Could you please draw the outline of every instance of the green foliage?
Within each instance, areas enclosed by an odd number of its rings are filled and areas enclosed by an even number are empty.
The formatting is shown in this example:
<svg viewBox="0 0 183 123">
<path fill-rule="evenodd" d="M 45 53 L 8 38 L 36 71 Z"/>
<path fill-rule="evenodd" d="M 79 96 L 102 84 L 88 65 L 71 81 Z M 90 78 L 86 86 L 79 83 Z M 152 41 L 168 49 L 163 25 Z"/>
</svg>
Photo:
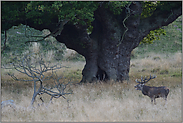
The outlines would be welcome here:
<svg viewBox="0 0 183 123">
<path fill-rule="evenodd" d="M 54 2 L 46 1 L 33 1 L 29 2 L 2 2 L 2 23 L 3 23 L 2 27 L 2 31 L 6 30 L 10 28 L 14 25 L 17 25 L 13 22 L 15 22 L 19 23 L 19 21 L 28 20 L 33 20 L 33 23 L 36 25 L 44 24 L 45 25 L 52 23 L 52 19 L 58 18 L 59 19 L 54 21 L 57 22 L 64 20 L 69 20 L 69 23 L 76 24 L 88 25 L 90 31 L 91 29 L 92 31 L 91 22 L 94 21 L 94 11 L 98 8 L 99 2 L 87 1 L 88 2 L 76 1 L 52 1 Z"/>
<path fill-rule="evenodd" d="M 27 18 L 38 17 L 40 17 L 46 13 L 46 14 L 51 15 L 56 14 L 58 17 L 58 21 L 67 20 L 71 20 L 69 21 L 75 24 L 77 24 L 79 23 L 84 25 L 88 23 L 86 22 L 91 22 L 94 20 L 93 15 L 94 17 L 94 12 L 97 8 L 98 7 L 98 3 L 97 2 L 87 1 L 89 2 L 73 1 L 62 1 L 46 2 L 40 1 L 42 2 L 31 2 L 28 4 L 27 5 L 26 10 L 27 14 Z M 35 23 L 42 23 L 42 20 L 35 20 Z"/>
<path fill-rule="evenodd" d="M 20 24 L 17 22 L 23 19 L 25 19 L 24 16 L 25 12 L 24 14 L 24 8 L 25 8 L 27 3 L 30 3 L 28 2 L 7 2 L 3 1 L 2 3 L 1 1 L 1 16 L 2 14 L 1 19 L 2 23 L 1 32 L 3 32 L 3 31 L 8 29 L 12 27 L 14 24 L 14 26 Z M 13 22 L 13 25 L 12 24 Z"/>
<path fill-rule="evenodd" d="M 150 33 L 145 37 L 144 38 L 141 42 L 142 43 L 147 43 L 152 44 L 154 40 L 160 40 L 160 35 L 166 35 L 166 33 L 164 29 L 160 28 L 152 31 L 150 31 Z"/>
<path fill-rule="evenodd" d="M 156 10 L 160 10 L 159 12 L 165 13 L 167 11 L 171 11 L 171 9 L 176 8 L 179 4 L 181 7 L 182 2 L 178 1 L 179 2 L 173 2 L 169 1 L 171 2 L 165 1 L 152 1 L 154 2 L 150 1 L 143 1 L 142 3 L 143 7 L 143 11 L 141 15 L 141 18 L 146 18 L 154 14 L 152 13 Z"/>
<path fill-rule="evenodd" d="M 110 11 L 111 11 L 116 15 L 122 14 L 121 13 L 123 9 L 121 8 L 123 8 L 127 5 L 131 4 L 131 1 L 110 1 L 106 3 L 105 6 L 105 7 L 110 9 Z"/>
<path fill-rule="evenodd" d="M 143 8 L 142 15 L 141 13 L 141 18 L 145 18 L 151 16 L 156 9 L 156 8 L 160 2 L 161 1 L 154 2 L 148 1 L 144 1 L 143 3 L 142 1 Z"/>
<path fill-rule="evenodd" d="M 10 54 L 10 52 L 14 51 L 13 52 L 12 56 L 13 55 L 20 54 L 24 52 L 24 50 L 28 48 L 30 45 L 31 47 L 31 44 L 27 45 L 26 43 L 25 45 L 25 41 L 34 39 L 35 40 L 38 38 L 29 38 L 29 40 L 26 36 L 25 38 L 25 29 L 24 27 L 26 26 L 20 25 L 18 26 L 14 26 L 10 29 L 7 32 L 7 39 L 6 48 L 4 52 L 3 51 L 2 56 Z M 1 46 L 4 46 L 3 41 L 4 43 L 5 38 L 4 34 L 1 34 Z M 33 31 L 35 33 L 32 33 L 36 35 L 40 34 L 39 31 L 35 31 L 31 30 L 30 31 L 29 33 Z"/>
</svg>

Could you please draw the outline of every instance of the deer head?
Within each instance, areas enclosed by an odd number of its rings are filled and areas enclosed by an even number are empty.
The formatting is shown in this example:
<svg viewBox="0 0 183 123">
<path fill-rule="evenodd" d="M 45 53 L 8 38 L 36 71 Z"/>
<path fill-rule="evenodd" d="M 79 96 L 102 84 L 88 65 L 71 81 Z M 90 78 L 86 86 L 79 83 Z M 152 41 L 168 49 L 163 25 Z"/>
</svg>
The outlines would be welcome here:
<svg viewBox="0 0 183 123">
<path fill-rule="evenodd" d="M 145 83 L 146 83 L 152 79 L 156 78 L 156 76 L 155 75 L 151 76 L 151 74 L 148 80 L 146 76 L 145 76 L 144 80 L 142 76 L 141 77 L 141 82 L 136 79 L 135 81 L 140 84 L 137 85 L 133 87 L 137 88 L 135 89 L 138 90 L 142 90 Z"/>
</svg>

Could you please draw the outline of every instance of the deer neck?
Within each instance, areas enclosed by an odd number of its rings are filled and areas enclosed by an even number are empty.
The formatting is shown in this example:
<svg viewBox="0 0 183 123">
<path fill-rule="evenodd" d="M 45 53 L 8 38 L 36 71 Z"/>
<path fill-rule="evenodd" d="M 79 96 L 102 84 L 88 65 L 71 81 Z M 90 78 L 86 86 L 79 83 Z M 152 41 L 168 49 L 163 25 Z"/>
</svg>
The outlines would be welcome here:
<svg viewBox="0 0 183 123">
<path fill-rule="evenodd" d="M 144 95 L 147 95 L 150 88 L 149 86 L 143 85 L 142 92 Z"/>
</svg>

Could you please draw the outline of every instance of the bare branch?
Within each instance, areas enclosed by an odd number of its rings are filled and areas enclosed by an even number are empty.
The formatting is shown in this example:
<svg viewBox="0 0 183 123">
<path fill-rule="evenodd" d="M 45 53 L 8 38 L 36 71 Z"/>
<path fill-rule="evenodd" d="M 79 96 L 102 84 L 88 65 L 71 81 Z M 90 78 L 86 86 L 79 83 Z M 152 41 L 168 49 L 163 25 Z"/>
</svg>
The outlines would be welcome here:
<svg viewBox="0 0 183 123">
<path fill-rule="evenodd" d="M 55 70 L 63 68 L 64 66 L 58 65 L 58 64 L 51 66 L 48 64 L 46 66 L 45 60 L 44 62 L 43 58 L 39 57 L 35 60 L 33 61 L 37 64 L 31 63 L 31 59 L 34 57 L 32 56 L 37 54 L 32 53 L 34 54 L 26 55 L 22 58 L 22 59 L 17 62 L 19 63 L 11 63 L 14 69 L 21 73 L 26 75 L 32 79 L 24 80 L 26 79 L 19 79 L 13 74 L 8 73 L 8 75 L 12 77 L 14 80 L 19 81 L 34 82 L 34 92 L 31 103 L 32 107 L 37 95 L 47 94 L 51 96 L 51 101 L 54 97 L 55 98 L 63 97 L 65 99 L 67 98 L 63 95 L 73 94 L 71 93 L 65 92 L 67 85 L 68 85 L 72 82 L 68 82 L 67 84 L 62 83 L 64 82 L 59 82 L 59 80 L 63 77 L 58 77 Z M 51 86 L 51 88 L 44 86 L 44 81 L 46 81 L 47 80 L 52 80 L 54 81 L 54 85 L 53 89 Z M 46 77 L 45 77 L 44 73 L 49 72 L 47 71 L 51 71 L 52 74 Z M 39 86 L 37 90 L 36 87 L 37 89 L 37 82 L 39 82 Z M 42 98 L 40 98 L 42 102 L 44 102 Z M 56 87 L 56 90 L 52 90 L 55 89 Z M 8 69 L 10 69 L 9 67 Z"/>
<path fill-rule="evenodd" d="M 27 81 L 25 82 L 33 81 L 40 81 L 38 79 L 36 80 L 31 80 L 19 79 L 15 76 L 13 75 L 15 74 L 12 74 L 8 73 L 8 75 L 12 77 L 14 80 L 19 81 Z"/>
</svg>

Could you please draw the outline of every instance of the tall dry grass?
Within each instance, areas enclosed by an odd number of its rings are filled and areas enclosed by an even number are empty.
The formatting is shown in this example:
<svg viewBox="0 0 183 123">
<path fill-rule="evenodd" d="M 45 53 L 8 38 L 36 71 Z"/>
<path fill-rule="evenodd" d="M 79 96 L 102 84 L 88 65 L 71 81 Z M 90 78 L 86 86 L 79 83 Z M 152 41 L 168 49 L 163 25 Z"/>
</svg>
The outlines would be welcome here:
<svg viewBox="0 0 183 123">
<path fill-rule="evenodd" d="M 28 121 L 32 122 L 37 121 L 44 122 L 79 121 L 106 121 L 110 122 L 115 121 L 128 122 L 126 121 L 134 122 L 138 121 L 143 122 L 151 121 L 152 122 L 181 122 L 181 108 L 182 76 L 178 74 L 179 75 L 174 76 L 174 73 L 182 71 L 181 64 L 181 53 L 176 53 L 169 57 L 159 54 L 152 54 L 148 57 L 140 59 L 131 59 L 130 79 L 128 82 L 126 81 L 122 83 L 117 83 L 110 81 L 106 83 L 100 82 L 90 84 L 90 83 L 79 85 L 71 85 L 67 88 L 73 91 L 73 94 L 66 96 L 67 100 L 61 98 L 53 100 L 53 104 L 49 104 L 49 97 L 43 94 L 43 98 L 45 101 L 45 105 L 38 107 L 37 104 L 41 102 L 38 96 L 35 103 L 36 110 L 29 107 L 30 103 L 33 93 L 33 89 L 32 84 L 23 83 L 14 81 L 6 76 L 2 73 L 2 87 L 1 91 L 2 95 L 2 101 L 12 99 L 16 103 L 16 108 L 14 109 L 8 106 L 3 108 L 1 116 L 2 116 L 2 121 L 12 122 L 10 121 L 23 122 Z M 170 87 L 170 92 L 168 96 L 167 102 L 161 98 L 156 99 L 157 105 L 152 105 L 149 97 L 145 96 L 139 91 L 135 90 L 134 87 L 137 83 L 136 84 L 134 80 L 142 75 L 148 75 L 150 74 L 156 74 L 157 78 L 150 81 L 146 85 L 160 86 L 162 85 Z M 78 62 L 73 64 L 70 62 L 63 62 L 63 65 L 70 66 L 70 69 L 62 69 L 57 73 L 63 75 L 69 72 L 74 75 L 74 72 L 83 69 L 85 62 Z M 164 70 L 168 70 L 168 73 L 160 73 Z M 22 77 L 22 75 L 16 73 L 17 77 Z M 155 70 L 160 69 L 157 71 L 152 71 Z M 69 100 L 69 103 L 66 101 Z"/>
<path fill-rule="evenodd" d="M 32 96 L 32 89 L 26 89 L 22 91 L 22 94 L 15 93 L 2 89 L 2 100 L 13 99 L 17 107 L 14 109 L 10 107 L 4 107 L 2 110 L 2 121 L 6 121 L 11 122 L 11 121 L 22 122 L 34 121 L 47 122 L 75 121 L 110 121 L 108 122 L 117 121 L 128 121 L 132 122 L 137 121 L 142 121 L 165 122 L 181 122 L 181 88 L 177 88 L 171 89 L 166 103 L 164 99 L 157 99 L 157 105 L 152 105 L 149 97 L 143 96 L 141 92 L 134 89 L 133 87 L 135 83 L 130 84 L 122 83 L 109 82 L 107 83 L 98 83 L 79 85 L 74 85 L 70 86 L 74 94 L 67 96 L 67 99 L 69 99 L 69 104 L 66 99 L 61 98 L 53 100 L 53 104 L 48 105 L 48 107 L 42 106 L 34 109 L 29 108 L 30 100 Z M 46 96 L 42 99 L 48 100 Z M 39 101 L 37 97 L 37 102 L 35 104 Z"/>
</svg>

